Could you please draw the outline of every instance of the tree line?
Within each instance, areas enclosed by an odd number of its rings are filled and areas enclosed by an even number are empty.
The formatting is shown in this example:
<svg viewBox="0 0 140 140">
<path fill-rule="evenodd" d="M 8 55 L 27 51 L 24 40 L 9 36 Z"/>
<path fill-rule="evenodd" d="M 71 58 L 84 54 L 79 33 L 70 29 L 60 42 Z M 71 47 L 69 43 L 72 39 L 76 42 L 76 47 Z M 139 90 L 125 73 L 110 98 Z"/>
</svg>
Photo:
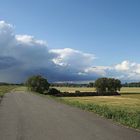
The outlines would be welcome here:
<svg viewBox="0 0 140 140">
<path fill-rule="evenodd" d="M 125 83 L 121 85 L 124 87 L 140 87 L 140 82 L 134 82 L 130 83 Z"/>
<path fill-rule="evenodd" d="M 58 91 L 58 90 L 54 88 L 50 88 L 50 85 L 46 78 L 43 77 L 39 75 L 35 76 L 33 76 L 29 77 L 27 81 L 26 80 L 26 85 L 27 85 L 29 90 L 41 93 L 42 94 L 51 92 L 49 93 L 53 94 L 58 92 L 60 93 L 60 91 Z M 109 93 L 107 92 L 113 93 L 119 91 L 121 88 L 122 87 L 121 82 L 120 80 L 112 78 L 100 78 L 96 80 L 94 84 L 92 84 L 92 86 L 94 85 L 96 89 L 97 93 L 101 93 L 102 96 L 103 94 L 104 93 Z"/>
</svg>

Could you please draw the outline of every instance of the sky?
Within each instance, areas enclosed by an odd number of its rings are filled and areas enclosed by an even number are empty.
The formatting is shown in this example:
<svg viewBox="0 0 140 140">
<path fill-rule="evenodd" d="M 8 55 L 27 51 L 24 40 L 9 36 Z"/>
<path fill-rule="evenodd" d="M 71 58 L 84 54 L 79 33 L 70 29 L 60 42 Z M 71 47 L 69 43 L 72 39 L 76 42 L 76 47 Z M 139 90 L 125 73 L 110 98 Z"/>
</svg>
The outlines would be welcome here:
<svg viewBox="0 0 140 140">
<path fill-rule="evenodd" d="M 140 0 L 11 0 L 0 0 L 0 75 L 0 81 L 9 82 L 23 82 L 29 75 L 40 74 L 48 78 L 48 80 L 52 82 L 73 81 L 93 81 L 100 77 L 111 77 L 120 79 L 122 81 L 140 81 L 140 59 L 139 55 L 140 49 Z"/>
</svg>

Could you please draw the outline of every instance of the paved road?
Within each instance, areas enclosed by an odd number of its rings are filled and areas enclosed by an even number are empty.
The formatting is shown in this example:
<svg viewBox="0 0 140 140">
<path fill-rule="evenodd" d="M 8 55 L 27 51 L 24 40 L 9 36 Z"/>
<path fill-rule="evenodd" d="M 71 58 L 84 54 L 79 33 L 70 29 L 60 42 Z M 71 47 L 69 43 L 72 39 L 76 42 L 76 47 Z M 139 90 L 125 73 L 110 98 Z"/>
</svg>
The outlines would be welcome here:
<svg viewBox="0 0 140 140">
<path fill-rule="evenodd" d="M 79 109 L 62 104 L 50 99 L 47 99 L 30 93 L 30 94 L 24 92 L 22 93 L 8 93 L 5 97 L 1 103 L 0 108 L 0 140 L 140 140 L 140 132 L 117 125 L 109 121 L 99 117 L 92 113 L 83 111 Z"/>
</svg>

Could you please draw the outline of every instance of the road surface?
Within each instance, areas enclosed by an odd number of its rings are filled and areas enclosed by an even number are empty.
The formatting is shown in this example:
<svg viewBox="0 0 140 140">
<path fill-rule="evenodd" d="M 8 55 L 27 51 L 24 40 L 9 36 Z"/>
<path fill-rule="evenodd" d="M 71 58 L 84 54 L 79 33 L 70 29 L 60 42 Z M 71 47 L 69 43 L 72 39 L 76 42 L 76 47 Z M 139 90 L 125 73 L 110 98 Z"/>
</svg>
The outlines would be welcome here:
<svg viewBox="0 0 140 140">
<path fill-rule="evenodd" d="M 0 108 L 0 140 L 140 140 L 140 132 L 115 124 L 110 121 L 97 116 L 93 113 L 88 112 L 63 104 L 57 102 L 51 99 L 49 99 L 30 93 L 24 93 L 26 92 L 18 93 L 7 93 L 1 103 Z"/>
</svg>

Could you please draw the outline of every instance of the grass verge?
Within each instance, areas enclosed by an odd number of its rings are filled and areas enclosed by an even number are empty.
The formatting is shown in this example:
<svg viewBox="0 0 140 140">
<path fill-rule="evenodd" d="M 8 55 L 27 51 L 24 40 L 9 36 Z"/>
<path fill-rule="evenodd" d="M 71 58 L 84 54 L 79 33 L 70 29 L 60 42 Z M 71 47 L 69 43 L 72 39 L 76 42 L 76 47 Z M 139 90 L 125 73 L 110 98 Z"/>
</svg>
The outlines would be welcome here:
<svg viewBox="0 0 140 140">
<path fill-rule="evenodd" d="M 8 85 L 4 85 L 6 86 L 0 86 L 0 98 L 2 98 L 3 97 L 5 93 L 9 92 L 18 86 Z"/>
<path fill-rule="evenodd" d="M 64 103 L 80 108 L 84 110 L 91 111 L 98 114 L 99 115 L 104 117 L 108 119 L 112 119 L 112 120 L 120 123 L 127 126 L 138 129 L 140 130 L 140 111 L 132 112 L 130 112 L 126 110 L 119 108 L 121 109 L 113 108 L 112 108 L 106 105 L 100 105 L 92 103 L 82 103 L 78 101 L 70 101 L 60 98 L 58 99 Z"/>
<path fill-rule="evenodd" d="M 140 130 L 140 89 L 128 88 L 124 88 L 121 96 L 109 96 L 91 97 L 56 97 L 48 95 L 43 95 L 45 98 L 45 96 L 48 98 L 52 98 L 60 102 L 62 102 L 66 104 L 80 108 L 84 110 L 90 111 L 95 113 L 108 119 L 112 119 L 114 121 L 124 125 L 127 126 Z M 84 89 L 82 87 L 80 91 Z"/>
</svg>

